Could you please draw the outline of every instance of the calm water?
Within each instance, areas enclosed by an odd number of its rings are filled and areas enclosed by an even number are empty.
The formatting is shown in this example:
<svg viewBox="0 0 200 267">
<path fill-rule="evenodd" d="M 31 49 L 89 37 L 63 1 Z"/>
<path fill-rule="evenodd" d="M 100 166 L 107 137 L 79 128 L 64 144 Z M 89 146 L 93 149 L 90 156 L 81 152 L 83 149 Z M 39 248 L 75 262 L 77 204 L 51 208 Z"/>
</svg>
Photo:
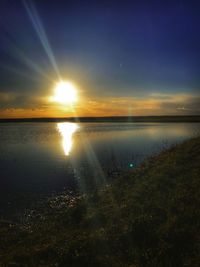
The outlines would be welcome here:
<svg viewBox="0 0 200 267">
<path fill-rule="evenodd" d="M 164 147 L 179 142 L 192 136 L 199 132 L 200 124 L 196 123 L 115 123 L 40 123 L 10 123 L 8 124 L 0 124 L 0 194 L 4 196 L 18 192 L 42 192 L 78 187 L 83 191 L 92 184 L 100 184 L 108 179 L 108 176 L 114 176 L 117 170 L 133 168 L 146 157 L 160 151 Z"/>
</svg>

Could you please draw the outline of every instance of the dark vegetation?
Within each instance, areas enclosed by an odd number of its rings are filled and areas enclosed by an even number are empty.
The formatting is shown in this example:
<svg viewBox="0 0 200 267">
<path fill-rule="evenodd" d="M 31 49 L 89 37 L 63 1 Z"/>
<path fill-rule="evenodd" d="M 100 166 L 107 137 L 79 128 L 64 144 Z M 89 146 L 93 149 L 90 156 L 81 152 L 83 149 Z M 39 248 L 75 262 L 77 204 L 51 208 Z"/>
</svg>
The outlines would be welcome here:
<svg viewBox="0 0 200 267">
<path fill-rule="evenodd" d="M 200 138 L 197 137 L 169 149 L 147 160 L 139 167 L 121 176 L 114 182 L 95 192 L 77 197 L 66 193 L 48 199 L 36 205 L 35 209 L 27 210 L 17 223 L 1 219 L 0 238 L 0 258 L 1 266 L 65 266 L 92 266 L 141 267 L 145 266 L 156 267 L 200 266 Z"/>
<path fill-rule="evenodd" d="M 16 118 L 4 119 L 0 119 L 0 123 L 19 122 L 66 122 L 64 121 L 73 122 L 200 122 L 200 116 L 198 115 L 190 115 L 186 116 L 121 116 L 101 117 L 82 117 L 54 118 Z"/>
</svg>

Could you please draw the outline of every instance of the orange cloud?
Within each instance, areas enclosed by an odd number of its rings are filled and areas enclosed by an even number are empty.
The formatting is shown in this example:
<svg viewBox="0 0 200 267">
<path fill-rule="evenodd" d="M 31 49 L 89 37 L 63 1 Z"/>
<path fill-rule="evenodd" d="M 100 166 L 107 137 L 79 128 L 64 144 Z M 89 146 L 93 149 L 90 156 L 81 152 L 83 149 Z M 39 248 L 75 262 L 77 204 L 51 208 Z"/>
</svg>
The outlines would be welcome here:
<svg viewBox="0 0 200 267">
<path fill-rule="evenodd" d="M 3 118 L 40 117 L 51 117 L 86 116 L 126 116 L 131 115 L 135 116 L 144 115 L 146 116 L 151 115 L 174 115 L 195 114 L 199 114 L 200 112 L 198 108 L 199 98 L 198 96 L 183 95 L 170 95 L 152 94 L 147 98 L 121 97 L 115 98 L 111 97 L 107 98 L 97 98 L 99 99 L 92 98 L 82 97 L 78 103 L 74 107 L 60 105 L 54 103 L 50 103 L 47 98 L 33 99 L 37 104 L 31 108 L 25 105 L 24 107 L 16 107 L 14 108 L 10 107 L 6 108 L 6 104 L 9 102 L 10 96 L 4 94 L 4 100 L 0 99 L 4 104 L 0 111 L 0 117 Z"/>
</svg>

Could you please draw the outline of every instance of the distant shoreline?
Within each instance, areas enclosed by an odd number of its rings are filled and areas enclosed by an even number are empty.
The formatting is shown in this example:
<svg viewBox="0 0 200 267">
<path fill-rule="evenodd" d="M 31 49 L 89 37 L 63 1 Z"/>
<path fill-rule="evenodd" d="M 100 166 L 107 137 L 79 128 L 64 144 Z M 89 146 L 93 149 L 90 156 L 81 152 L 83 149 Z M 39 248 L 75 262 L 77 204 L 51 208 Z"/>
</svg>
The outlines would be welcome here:
<svg viewBox="0 0 200 267">
<path fill-rule="evenodd" d="M 77 117 L 57 118 L 4 118 L 0 119 L 0 123 L 22 122 L 132 122 L 130 123 L 139 122 L 200 122 L 200 115 L 193 115 L 189 116 L 119 116 L 99 117 Z"/>
</svg>

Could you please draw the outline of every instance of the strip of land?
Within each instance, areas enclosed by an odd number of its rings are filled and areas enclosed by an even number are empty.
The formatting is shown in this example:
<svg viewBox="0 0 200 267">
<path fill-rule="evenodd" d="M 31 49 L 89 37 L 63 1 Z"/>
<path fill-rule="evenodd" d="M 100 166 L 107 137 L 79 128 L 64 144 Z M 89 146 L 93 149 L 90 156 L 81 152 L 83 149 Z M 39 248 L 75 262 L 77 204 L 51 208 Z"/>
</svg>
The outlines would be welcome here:
<svg viewBox="0 0 200 267">
<path fill-rule="evenodd" d="M 185 122 L 200 122 L 200 115 L 192 115 L 190 116 L 121 116 L 101 117 L 76 117 L 56 118 L 2 118 L 0 119 L 0 123 L 19 122 L 134 122 Z"/>
<path fill-rule="evenodd" d="M 92 193 L 81 195 L 76 197 L 64 194 L 49 198 L 41 203 L 31 210 L 27 210 L 17 223 L 0 219 L 0 245 L 1 249 L 0 258 L 1 266 L 28 266 L 32 267 L 71 266 L 91 266 L 140 267 L 147 266 L 152 267 L 157 266 L 164 267 L 169 266 L 174 267 L 183 266 L 196 267 L 200 265 L 200 155 L 200 137 L 197 137 L 173 147 L 147 160 L 139 167 L 123 174 L 113 183 Z"/>
</svg>

